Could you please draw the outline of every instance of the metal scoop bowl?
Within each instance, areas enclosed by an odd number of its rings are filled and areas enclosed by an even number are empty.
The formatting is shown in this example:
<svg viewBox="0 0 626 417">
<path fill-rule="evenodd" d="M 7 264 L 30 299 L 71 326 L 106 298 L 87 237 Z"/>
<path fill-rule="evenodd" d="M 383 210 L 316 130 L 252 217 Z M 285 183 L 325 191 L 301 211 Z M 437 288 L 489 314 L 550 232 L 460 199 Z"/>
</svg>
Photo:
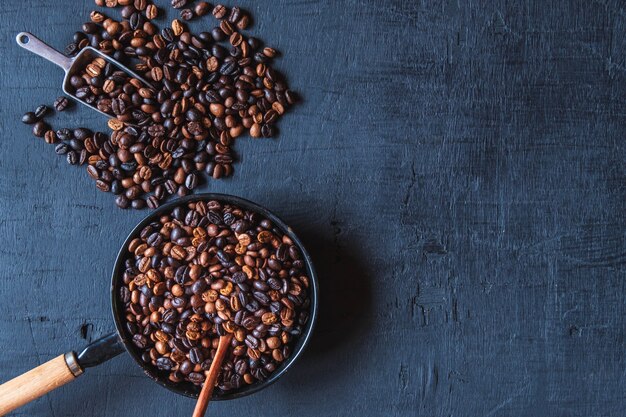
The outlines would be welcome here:
<svg viewBox="0 0 626 417">
<path fill-rule="evenodd" d="M 16 40 L 19 46 L 46 59 L 47 60 L 61 67 L 65 71 L 62 87 L 64 93 L 78 102 L 104 115 L 109 119 L 115 116 L 102 111 L 77 97 L 73 92 L 73 88 L 70 82 L 72 76 L 80 74 L 90 62 L 97 58 L 101 58 L 126 73 L 130 76 L 137 79 L 148 87 L 153 88 L 152 85 L 140 76 L 109 56 L 91 47 L 85 47 L 73 58 L 66 56 L 50 46 L 30 33 L 26 32 L 21 32 L 16 35 Z"/>
</svg>

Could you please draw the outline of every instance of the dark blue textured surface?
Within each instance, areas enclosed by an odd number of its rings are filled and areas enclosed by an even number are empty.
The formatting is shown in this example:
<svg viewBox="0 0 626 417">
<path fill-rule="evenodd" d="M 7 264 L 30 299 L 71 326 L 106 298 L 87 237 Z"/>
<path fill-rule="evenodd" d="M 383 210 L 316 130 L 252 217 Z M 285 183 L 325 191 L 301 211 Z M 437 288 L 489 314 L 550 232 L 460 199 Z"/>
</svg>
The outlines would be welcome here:
<svg viewBox="0 0 626 417">
<path fill-rule="evenodd" d="M 262 416 L 510 416 L 623 416 L 626 407 L 625 278 L 626 250 L 625 183 L 626 11 L 619 1 L 388 1 L 246 1 L 241 2 L 255 17 L 254 33 L 285 53 L 279 64 L 306 101 L 281 121 L 279 140 L 241 140 L 235 145 L 242 158 L 233 179 L 209 183 L 203 190 L 233 193 L 265 205 L 290 223 L 309 247 L 321 276 L 322 294 L 320 324 L 311 348 L 284 378 L 264 392 L 241 400 L 211 404 L 211 415 Z M 61 49 L 93 8 L 90 0 L 3 1 L 0 7 L 0 380 L 5 380 L 67 350 L 76 348 L 114 329 L 108 303 L 109 274 L 120 243 L 144 213 L 114 210 L 112 196 L 98 192 L 84 170 L 70 167 L 41 141 L 33 139 L 18 117 L 41 102 L 51 103 L 60 93 L 61 70 L 15 46 L 16 32 L 28 29 Z M 13 414 L 28 416 L 79 416 L 190 415 L 194 401 L 171 394 L 145 378 L 129 357 L 119 357 Z M 105 120 L 79 108 L 53 118 L 55 127 L 84 125 L 105 130 Z M 208 17 L 193 27 L 213 27 Z"/>
</svg>

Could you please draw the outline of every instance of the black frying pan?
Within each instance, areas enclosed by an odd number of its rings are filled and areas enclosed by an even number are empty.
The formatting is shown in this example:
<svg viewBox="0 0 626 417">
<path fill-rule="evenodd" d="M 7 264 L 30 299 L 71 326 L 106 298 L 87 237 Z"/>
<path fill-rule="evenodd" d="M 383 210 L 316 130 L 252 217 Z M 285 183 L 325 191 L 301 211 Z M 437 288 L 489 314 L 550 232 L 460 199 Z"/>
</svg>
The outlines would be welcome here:
<svg viewBox="0 0 626 417">
<path fill-rule="evenodd" d="M 119 288 L 126 258 L 128 245 L 145 226 L 177 206 L 200 200 L 217 200 L 257 212 L 270 220 L 278 227 L 299 247 L 310 278 L 310 300 L 311 308 L 310 317 L 301 336 L 297 340 L 291 356 L 280 365 L 265 381 L 245 386 L 227 393 L 215 391 L 212 400 L 226 400 L 246 396 L 267 387 L 281 377 L 301 354 L 310 337 L 316 320 L 318 305 L 318 283 L 310 256 L 296 235 L 282 220 L 266 209 L 250 201 L 234 196 L 222 194 L 199 194 L 182 198 L 162 206 L 143 219 L 130 233 L 121 247 L 113 269 L 111 281 L 111 299 L 113 316 L 116 327 L 116 332 L 103 337 L 87 346 L 79 353 L 71 351 L 37 367 L 7 382 L 0 386 L 0 417 L 5 414 L 73 380 L 82 374 L 86 368 L 94 367 L 126 351 L 144 371 L 149 377 L 160 385 L 176 393 L 190 397 L 197 398 L 201 388 L 188 382 L 172 383 L 167 377 L 166 373 L 162 374 L 155 368 L 142 361 L 124 327 L 124 308 L 118 300 Z"/>
</svg>

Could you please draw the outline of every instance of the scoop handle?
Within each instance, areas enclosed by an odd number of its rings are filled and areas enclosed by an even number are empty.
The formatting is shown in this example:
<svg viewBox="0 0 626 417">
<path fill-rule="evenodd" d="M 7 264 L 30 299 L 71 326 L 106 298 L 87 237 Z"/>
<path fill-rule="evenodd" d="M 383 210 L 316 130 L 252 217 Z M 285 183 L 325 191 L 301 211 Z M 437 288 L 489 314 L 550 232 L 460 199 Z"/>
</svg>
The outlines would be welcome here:
<svg viewBox="0 0 626 417">
<path fill-rule="evenodd" d="M 47 60 L 54 63 L 62 68 L 67 73 L 71 67 L 73 60 L 58 51 L 28 32 L 21 32 L 16 35 L 16 40 L 19 46 L 46 59 Z"/>
<path fill-rule="evenodd" d="M 68 352 L 67 354 L 59 356 L 5 383 L 0 386 L 0 417 L 23 405 L 30 402 L 55 389 L 73 380 L 83 372 L 76 359 L 75 352 Z"/>
</svg>

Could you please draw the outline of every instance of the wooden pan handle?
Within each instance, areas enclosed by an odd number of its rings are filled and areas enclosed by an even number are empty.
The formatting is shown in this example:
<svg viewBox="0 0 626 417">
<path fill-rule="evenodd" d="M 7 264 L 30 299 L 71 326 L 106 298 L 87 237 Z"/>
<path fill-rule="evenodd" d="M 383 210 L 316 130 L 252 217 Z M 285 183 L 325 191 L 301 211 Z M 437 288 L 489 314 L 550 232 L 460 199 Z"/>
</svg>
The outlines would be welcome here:
<svg viewBox="0 0 626 417">
<path fill-rule="evenodd" d="M 70 352 L 59 356 L 5 383 L 0 386 L 0 416 L 3 416 L 11 411 L 28 403 L 57 388 L 73 380 L 83 372 L 78 363 L 76 356 L 74 352 Z"/>
</svg>

